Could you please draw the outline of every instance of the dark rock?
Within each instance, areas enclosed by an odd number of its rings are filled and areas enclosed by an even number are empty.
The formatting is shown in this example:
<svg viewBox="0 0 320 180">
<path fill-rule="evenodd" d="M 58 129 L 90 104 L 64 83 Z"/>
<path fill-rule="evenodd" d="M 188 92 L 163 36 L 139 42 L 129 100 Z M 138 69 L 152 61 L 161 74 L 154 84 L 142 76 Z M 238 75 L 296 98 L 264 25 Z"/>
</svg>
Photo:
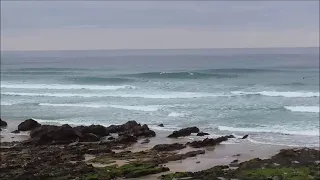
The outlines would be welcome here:
<svg viewBox="0 0 320 180">
<path fill-rule="evenodd" d="M 164 127 L 164 124 L 160 123 L 162 124 L 157 125 L 160 127 Z"/>
<path fill-rule="evenodd" d="M 106 139 L 108 140 L 115 140 L 115 138 L 111 136 Z"/>
<path fill-rule="evenodd" d="M 196 127 L 187 127 L 189 128 L 184 128 L 177 131 L 175 131 L 167 137 L 172 138 L 176 138 L 180 137 L 187 136 L 191 135 L 191 133 L 198 133 L 199 131 L 200 130 Z"/>
<path fill-rule="evenodd" d="M 195 162 L 198 164 L 201 162 L 199 161 Z"/>
<path fill-rule="evenodd" d="M 0 120 L 0 127 L 6 127 L 7 126 L 7 122 L 6 122 L 1 119 Z"/>
<path fill-rule="evenodd" d="M 84 136 L 80 138 L 80 142 L 93 142 L 101 140 L 100 139 L 98 136 L 92 133 L 86 133 L 82 135 Z"/>
<path fill-rule="evenodd" d="M 15 130 L 10 133 L 15 133 L 16 134 L 21 132 L 19 130 Z"/>
<path fill-rule="evenodd" d="M 233 157 L 237 157 L 242 155 L 240 154 L 237 154 L 233 155 Z"/>
<path fill-rule="evenodd" d="M 244 139 L 248 138 L 249 135 L 246 135 L 241 138 L 242 139 Z"/>
<path fill-rule="evenodd" d="M 119 136 L 115 141 L 120 144 L 129 144 L 137 142 L 137 138 L 135 136 L 127 135 L 121 135 L 123 136 Z"/>
<path fill-rule="evenodd" d="M 109 134 L 109 133 L 106 127 L 99 125 L 92 125 L 88 126 L 78 126 L 74 128 L 83 134 L 87 133 L 91 133 L 96 135 L 100 137 L 108 136 Z"/>
<path fill-rule="evenodd" d="M 152 149 L 152 150 L 161 151 L 171 151 L 178 150 L 182 149 L 186 147 L 184 144 L 175 143 L 173 144 L 161 144 L 155 145 Z"/>
<path fill-rule="evenodd" d="M 146 144 L 150 142 L 150 140 L 149 139 L 145 139 L 145 140 L 140 143 L 142 144 Z"/>
<path fill-rule="evenodd" d="M 211 135 L 209 133 L 201 132 L 200 132 L 196 134 L 198 135 L 196 136 L 200 136 Z"/>
<path fill-rule="evenodd" d="M 224 137 L 231 138 L 235 138 L 235 136 L 233 135 L 228 135 Z"/>
<path fill-rule="evenodd" d="M 36 144 L 38 145 L 45 144 L 68 144 L 77 141 L 82 138 L 83 138 L 83 135 L 75 129 L 70 126 L 66 124 L 67 125 L 58 126 L 48 125 L 44 125 L 36 128 L 31 131 L 30 134 L 31 139 L 28 141 L 32 144 Z"/>
<path fill-rule="evenodd" d="M 187 143 L 187 145 L 190 145 L 191 147 L 198 148 L 208 146 L 214 146 L 221 143 L 221 142 L 226 141 L 229 139 L 225 136 L 221 136 L 223 137 L 219 137 L 215 139 L 209 138 L 211 139 L 207 138 L 201 141 L 195 141 Z"/>
<path fill-rule="evenodd" d="M 230 163 L 238 163 L 240 161 L 236 159 L 237 160 L 235 160 Z"/>
<path fill-rule="evenodd" d="M 119 135 L 123 135 L 123 134 L 136 136 L 137 137 L 152 137 L 156 136 L 156 133 L 154 131 L 150 130 L 148 126 L 145 124 L 142 126 L 135 121 L 128 121 L 128 122 L 122 125 L 112 125 L 108 127 L 107 128 L 107 132 L 112 133 L 119 133 Z"/>
<path fill-rule="evenodd" d="M 32 119 L 28 119 L 18 125 L 18 130 L 21 131 L 28 131 L 36 128 L 42 125 L 40 124 L 36 121 Z"/>
</svg>

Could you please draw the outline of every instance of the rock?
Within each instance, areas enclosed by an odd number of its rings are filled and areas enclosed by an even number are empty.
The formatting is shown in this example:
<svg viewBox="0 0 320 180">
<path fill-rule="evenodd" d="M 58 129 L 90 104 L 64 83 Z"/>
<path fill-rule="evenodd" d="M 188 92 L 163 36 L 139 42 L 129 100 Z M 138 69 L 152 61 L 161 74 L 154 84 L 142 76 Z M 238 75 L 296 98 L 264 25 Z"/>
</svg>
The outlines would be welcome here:
<svg viewBox="0 0 320 180">
<path fill-rule="evenodd" d="M 171 151 L 178 150 L 182 149 L 186 147 L 184 144 L 174 143 L 172 144 L 161 144 L 155 145 L 152 149 L 152 150 L 161 151 Z"/>
<path fill-rule="evenodd" d="M 191 135 L 191 133 L 198 133 L 199 131 L 200 130 L 196 127 L 187 127 L 189 128 L 184 128 L 177 131 L 175 131 L 167 137 L 170 138 L 176 138 L 180 137 L 187 136 Z"/>
<path fill-rule="evenodd" d="M 120 136 L 115 140 L 117 143 L 124 144 L 129 144 L 137 142 L 137 138 L 135 136 L 127 135 L 126 134 L 121 136 Z"/>
<path fill-rule="evenodd" d="M 109 134 L 109 133 L 106 127 L 99 125 L 92 125 L 88 126 L 79 126 L 74 128 L 80 131 L 78 132 L 81 132 L 83 134 L 87 133 L 91 133 L 96 135 L 100 137 L 108 136 Z"/>
<path fill-rule="evenodd" d="M 233 157 L 237 157 L 242 155 L 240 154 L 237 154 L 233 155 Z"/>
<path fill-rule="evenodd" d="M 111 136 L 106 139 L 108 140 L 115 140 L 115 138 Z"/>
<path fill-rule="evenodd" d="M 230 163 L 238 163 L 240 161 L 236 159 L 237 160 L 235 160 Z"/>
<path fill-rule="evenodd" d="M 15 130 L 10 133 L 15 133 L 16 134 L 21 132 L 19 130 Z"/>
<path fill-rule="evenodd" d="M 157 125 L 160 127 L 164 127 L 164 124 L 160 123 L 162 124 Z"/>
<path fill-rule="evenodd" d="M 219 137 L 215 139 L 211 138 L 209 138 L 211 139 L 207 138 L 201 141 L 195 141 L 187 143 L 187 145 L 190 145 L 191 147 L 198 148 L 208 146 L 214 146 L 221 143 L 221 142 L 226 141 L 229 139 L 225 136 L 221 136 L 223 137 Z"/>
<path fill-rule="evenodd" d="M 195 162 L 198 164 L 201 162 L 199 161 Z"/>
<path fill-rule="evenodd" d="M 235 136 L 233 135 L 228 135 L 224 137 L 231 138 L 235 138 Z"/>
<path fill-rule="evenodd" d="M 70 126 L 66 124 L 61 126 L 45 125 L 41 126 L 34 129 L 30 132 L 30 136 L 31 138 L 29 142 L 32 144 L 40 145 L 45 144 L 68 144 L 77 141 L 82 138 L 83 138 L 83 135 L 75 129 Z M 89 137 L 93 138 L 92 136 Z M 89 134 L 87 137 L 88 138 Z"/>
<path fill-rule="evenodd" d="M 82 135 L 84 136 L 80 138 L 80 142 L 93 142 L 101 140 L 100 139 L 98 136 L 92 133 L 86 133 Z"/>
<path fill-rule="evenodd" d="M 1 119 L 0 120 L 0 127 L 6 127 L 7 126 L 7 122 L 6 122 Z"/>
<path fill-rule="evenodd" d="M 36 128 L 42 125 L 40 124 L 36 121 L 32 119 L 28 119 L 18 125 L 18 130 L 21 131 L 28 131 Z"/>
<path fill-rule="evenodd" d="M 132 135 L 136 137 L 152 137 L 156 136 L 156 133 L 154 131 L 150 130 L 148 126 L 145 124 L 142 126 L 135 121 L 128 121 L 128 122 L 122 125 L 112 125 L 108 127 L 107 128 L 107 132 L 112 133 L 119 133 L 119 135 L 127 134 L 128 135 Z"/>
<path fill-rule="evenodd" d="M 244 139 L 248 138 L 249 135 L 246 135 L 241 138 L 242 139 Z"/>
<path fill-rule="evenodd" d="M 209 133 L 201 132 L 200 132 L 196 134 L 198 135 L 196 136 L 200 136 L 211 135 Z"/>
<path fill-rule="evenodd" d="M 146 144 L 150 142 L 150 140 L 149 139 L 145 139 L 145 140 L 140 143 L 142 144 Z"/>
</svg>

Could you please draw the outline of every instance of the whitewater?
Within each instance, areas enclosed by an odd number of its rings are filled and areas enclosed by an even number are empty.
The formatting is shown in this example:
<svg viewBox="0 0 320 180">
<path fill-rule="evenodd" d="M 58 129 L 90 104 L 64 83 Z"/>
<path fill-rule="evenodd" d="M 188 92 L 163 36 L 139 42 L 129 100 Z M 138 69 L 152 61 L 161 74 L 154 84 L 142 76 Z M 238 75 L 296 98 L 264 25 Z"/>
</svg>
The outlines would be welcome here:
<svg viewBox="0 0 320 180">
<path fill-rule="evenodd" d="M 263 53 L 250 50 L 237 54 L 231 51 L 224 54 L 209 50 L 181 50 L 174 53 L 163 50 L 155 51 L 140 51 L 132 54 L 119 51 L 99 51 L 83 57 L 83 52 L 71 52 L 11 53 L 2 55 L 1 78 L 1 118 L 10 119 L 20 121 L 31 117 L 43 123 L 83 125 L 98 124 L 106 125 L 123 123 L 129 120 L 136 120 L 160 131 L 170 131 L 189 126 L 196 126 L 213 136 L 232 134 L 240 137 L 246 134 L 250 135 L 249 142 L 254 143 L 315 147 L 319 145 L 319 67 L 318 52 L 306 49 L 298 54 L 293 51 L 285 51 L 275 54 L 267 50 Z M 165 127 L 157 127 L 161 122 Z"/>
</svg>

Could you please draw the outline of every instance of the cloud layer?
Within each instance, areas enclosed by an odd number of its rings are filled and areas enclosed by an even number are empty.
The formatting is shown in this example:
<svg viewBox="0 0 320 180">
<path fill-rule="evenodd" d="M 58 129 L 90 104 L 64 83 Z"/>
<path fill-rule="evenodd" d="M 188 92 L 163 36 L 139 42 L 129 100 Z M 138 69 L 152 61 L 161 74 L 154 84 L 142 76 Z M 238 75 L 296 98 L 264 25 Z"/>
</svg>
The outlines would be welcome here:
<svg viewBox="0 0 320 180">
<path fill-rule="evenodd" d="M 227 48 L 250 47 L 302 47 L 319 46 L 319 1 L 288 1 L 254 2 L 250 1 L 232 2 L 213 1 L 191 2 L 187 1 L 167 2 L 154 1 L 132 2 L 94 2 L 78 1 L 40 2 L 36 1 L 30 2 L 1 2 L 1 50 L 71 50 L 94 49 L 161 49 L 202 48 Z"/>
</svg>

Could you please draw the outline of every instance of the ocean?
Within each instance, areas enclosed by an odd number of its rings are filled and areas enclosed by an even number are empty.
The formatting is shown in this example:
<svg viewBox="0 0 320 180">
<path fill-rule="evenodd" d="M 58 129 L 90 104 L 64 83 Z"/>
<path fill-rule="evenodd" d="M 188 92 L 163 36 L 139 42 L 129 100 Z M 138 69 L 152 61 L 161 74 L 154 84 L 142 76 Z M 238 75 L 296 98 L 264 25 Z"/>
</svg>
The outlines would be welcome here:
<svg viewBox="0 0 320 180">
<path fill-rule="evenodd" d="M 274 48 L 272 49 L 213 49 L 191 50 L 121 50 L 22 52 L 1 52 L 1 117 L 8 121 L 19 121 L 29 118 L 33 118 L 42 123 L 83 125 L 98 124 L 106 125 L 123 123 L 129 120 L 135 120 L 141 123 L 146 123 L 152 128 L 161 131 L 171 131 L 190 126 L 196 126 L 214 136 L 233 134 L 239 137 L 248 134 L 251 143 L 314 147 L 319 145 L 319 48 Z M 158 127 L 158 123 L 163 123 L 164 127 Z"/>
</svg>

